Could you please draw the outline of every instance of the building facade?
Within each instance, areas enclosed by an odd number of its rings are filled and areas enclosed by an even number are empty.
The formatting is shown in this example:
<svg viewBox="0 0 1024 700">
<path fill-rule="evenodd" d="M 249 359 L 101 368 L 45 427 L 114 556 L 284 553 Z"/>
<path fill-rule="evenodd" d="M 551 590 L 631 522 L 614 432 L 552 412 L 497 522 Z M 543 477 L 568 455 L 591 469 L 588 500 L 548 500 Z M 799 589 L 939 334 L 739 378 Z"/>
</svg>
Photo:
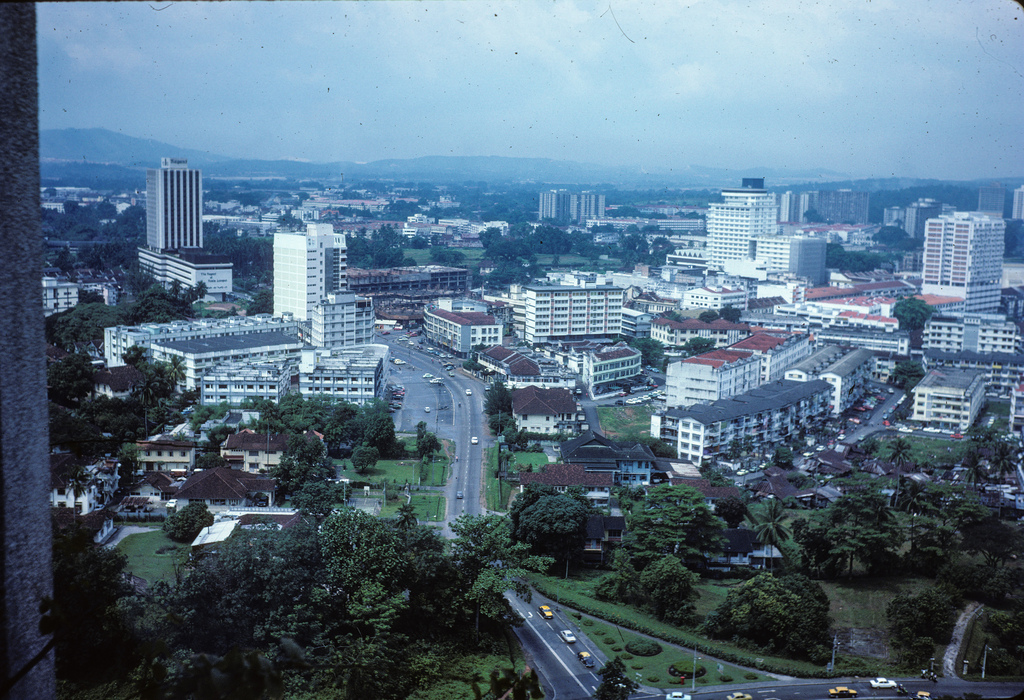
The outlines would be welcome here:
<svg viewBox="0 0 1024 700">
<path fill-rule="evenodd" d="M 1014 354 L 1022 352 L 1020 329 L 1017 324 L 1009 320 L 1002 314 L 953 314 L 945 315 L 933 314 L 926 323 L 923 334 L 923 349 L 952 353 L 967 351 L 979 353 L 1003 353 Z"/>
<path fill-rule="evenodd" d="M 1002 219 L 966 212 L 958 212 L 928 220 L 926 226 L 922 293 L 964 298 L 966 312 L 996 312 L 1000 302 L 1005 223 Z"/>
<path fill-rule="evenodd" d="M 226 363 L 295 362 L 305 344 L 298 337 L 279 332 L 267 332 L 255 334 L 220 337 L 210 337 L 192 340 L 174 340 L 154 342 L 149 349 L 153 362 L 170 362 L 175 356 L 181 359 L 185 372 L 183 384 L 186 389 L 194 389 L 200 386 L 202 377 L 216 366 Z"/>
<path fill-rule="evenodd" d="M 274 315 L 290 314 L 299 321 L 306 321 L 312 317 L 314 307 L 324 301 L 329 294 L 336 294 L 346 290 L 347 246 L 344 234 L 335 233 L 331 224 L 309 223 L 305 233 L 276 233 L 274 237 Z"/>
<path fill-rule="evenodd" d="M 612 383 L 627 380 L 640 375 L 642 370 L 642 356 L 640 352 L 621 342 L 600 350 L 587 353 L 583 355 L 582 380 L 594 391 Z"/>
<path fill-rule="evenodd" d="M 576 435 L 587 428 L 585 415 L 570 391 L 565 388 L 542 388 L 530 386 L 512 391 L 512 407 L 517 429 L 535 433 L 548 434 L 565 434 Z"/>
<path fill-rule="evenodd" d="M 43 291 L 43 302 L 44 316 L 49 316 L 53 314 L 68 310 L 77 305 L 78 301 L 79 289 L 76 283 L 54 277 L 43 277 L 42 281 Z"/>
<path fill-rule="evenodd" d="M 605 285 L 583 288 L 541 285 L 523 285 L 521 289 L 524 299 L 524 320 L 523 337 L 530 345 L 557 341 L 611 338 L 621 334 L 621 314 L 624 292 L 621 288 Z"/>
<path fill-rule="evenodd" d="M 371 344 L 348 348 L 316 349 L 306 348 L 301 353 L 299 364 L 299 391 L 304 397 L 323 396 L 361 405 L 376 398 L 384 398 L 387 379 L 387 371 L 390 352 L 387 345 Z"/>
<path fill-rule="evenodd" d="M 984 372 L 977 370 L 962 370 L 936 369 L 928 372 L 913 390 L 914 400 L 914 410 L 910 419 L 952 431 L 965 432 L 970 428 L 985 402 L 985 381 Z"/>
<path fill-rule="evenodd" d="M 802 361 L 794 365 L 784 373 L 786 380 L 799 381 L 825 380 L 832 388 L 831 407 L 833 415 L 838 415 L 853 406 L 863 393 L 863 384 L 872 377 L 875 365 L 874 355 L 872 351 L 861 348 L 856 349 L 842 348 L 838 346 L 823 346 Z"/>
<path fill-rule="evenodd" d="M 761 367 L 759 358 L 748 352 L 729 349 L 720 349 L 668 364 L 666 381 L 666 404 L 672 407 L 706 403 L 744 393 L 760 385 Z"/>
<path fill-rule="evenodd" d="M 734 323 L 720 319 L 710 322 L 705 322 L 698 319 L 687 319 L 683 321 L 677 321 L 666 318 L 655 318 L 651 324 L 651 337 L 666 346 L 676 348 L 681 347 L 690 341 L 697 338 L 704 338 L 715 341 L 715 347 L 725 347 L 751 335 L 750 326 L 746 324 Z"/>
<path fill-rule="evenodd" d="M 480 345 L 492 346 L 501 343 L 502 333 L 502 326 L 493 316 L 483 313 L 471 311 L 448 311 L 437 307 L 424 310 L 424 333 L 431 342 L 447 349 L 452 353 L 463 358 L 469 357 L 475 346 Z"/>
<path fill-rule="evenodd" d="M 256 363 L 236 362 L 217 364 L 203 373 L 199 383 L 200 389 L 200 404 L 205 405 L 217 405 L 225 402 L 231 406 L 239 406 L 248 399 L 261 400 L 269 400 L 277 404 L 289 393 L 292 378 L 296 371 L 295 362 Z"/>
<path fill-rule="evenodd" d="M 743 178 L 742 187 L 722 190 L 723 201 L 709 204 L 706 227 L 708 234 L 708 261 L 711 266 L 720 266 L 727 260 L 748 259 L 750 250 L 750 242 L 759 237 L 777 233 L 777 208 L 774 195 L 766 191 L 763 178 Z"/>
<path fill-rule="evenodd" d="M 147 218 L 147 248 L 156 252 L 186 248 L 203 248 L 202 216 L 203 212 L 203 192 L 201 170 L 188 168 L 187 159 L 175 158 L 161 158 L 161 169 L 148 169 L 146 202 Z"/>
<path fill-rule="evenodd" d="M 351 293 L 326 294 L 325 299 L 313 307 L 310 323 L 310 341 L 313 346 L 327 348 L 353 346 L 372 342 L 375 322 L 374 303 L 373 298 L 361 297 Z"/>
</svg>

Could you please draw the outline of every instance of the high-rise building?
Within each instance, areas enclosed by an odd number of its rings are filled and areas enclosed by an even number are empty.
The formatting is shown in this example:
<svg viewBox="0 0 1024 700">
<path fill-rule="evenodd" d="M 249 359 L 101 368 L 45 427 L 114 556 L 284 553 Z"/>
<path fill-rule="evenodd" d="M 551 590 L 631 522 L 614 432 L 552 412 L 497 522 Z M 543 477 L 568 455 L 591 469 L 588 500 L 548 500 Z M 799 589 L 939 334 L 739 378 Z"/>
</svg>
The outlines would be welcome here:
<svg viewBox="0 0 1024 700">
<path fill-rule="evenodd" d="M 1002 218 L 1004 210 L 1005 196 L 1005 188 L 999 182 L 994 182 L 987 186 L 979 188 L 978 212 L 984 214 L 995 217 Z"/>
<path fill-rule="evenodd" d="M 147 245 L 138 249 L 140 267 L 153 276 L 157 282 L 167 287 L 176 283 L 186 288 L 197 288 L 201 283 L 206 289 L 205 298 L 219 301 L 232 291 L 232 265 L 228 257 L 206 254 L 203 250 L 203 196 L 201 171 L 188 168 L 187 159 L 173 158 L 161 158 L 161 169 L 147 169 Z"/>
<path fill-rule="evenodd" d="M 800 219 L 800 211 L 798 210 L 800 199 L 799 194 L 791 191 L 777 194 L 778 206 L 779 206 L 778 217 L 778 221 L 783 222 L 798 222 Z"/>
<path fill-rule="evenodd" d="M 908 206 L 905 211 L 904 222 L 904 229 L 912 239 L 924 239 L 926 221 L 944 214 L 943 205 L 934 199 L 919 199 L 918 201 Z"/>
<path fill-rule="evenodd" d="M 183 248 L 203 248 L 202 218 L 203 208 L 203 196 L 201 170 L 188 168 L 187 159 L 171 158 L 161 158 L 161 169 L 147 169 L 147 246 L 152 250 L 158 252 Z"/>
<path fill-rule="evenodd" d="M 551 219 L 557 222 L 563 223 L 569 221 L 570 211 L 570 194 L 565 190 L 552 190 L 547 192 L 541 192 L 539 196 L 539 220 Z"/>
<path fill-rule="evenodd" d="M 600 218 L 605 216 L 605 196 L 588 192 L 576 193 L 570 193 L 565 190 L 552 190 L 539 193 L 539 220 L 551 219 L 558 223 L 581 223 L 590 218 Z"/>
<path fill-rule="evenodd" d="M 929 219 L 925 228 L 924 265 L 922 293 L 965 298 L 965 313 L 996 312 L 1000 299 L 1005 222 L 1000 218 L 969 212 L 958 212 Z"/>
<path fill-rule="evenodd" d="M 274 240 L 274 314 L 291 313 L 297 320 L 306 321 L 311 319 L 314 306 L 325 300 L 328 294 L 335 294 L 346 290 L 347 248 L 344 234 L 335 234 L 331 224 L 309 223 L 305 233 L 276 233 Z"/>
<path fill-rule="evenodd" d="M 807 223 L 806 214 L 809 210 L 813 210 L 817 211 L 817 191 L 807 191 L 799 194 L 799 197 L 797 210 L 798 216 L 796 220 L 803 223 Z"/>
<path fill-rule="evenodd" d="M 766 191 L 763 178 L 743 178 L 741 188 L 722 189 L 723 202 L 709 204 L 706 227 L 708 232 L 708 260 L 711 265 L 720 266 L 727 260 L 749 259 L 751 255 L 751 243 L 758 237 L 778 233 L 777 208 L 774 195 Z"/>
<path fill-rule="evenodd" d="M 1016 219 L 1024 219 L 1024 186 L 1014 189 L 1013 197 L 1012 214 L 1011 218 Z"/>
<path fill-rule="evenodd" d="M 846 189 L 838 190 L 822 190 L 817 192 L 816 210 L 824 221 L 836 223 L 850 223 L 855 224 L 868 222 L 869 193 L 854 191 Z"/>
<path fill-rule="evenodd" d="M 889 226 L 904 227 L 905 211 L 903 207 L 895 206 L 890 207 L 885 207 L 883 214 L 883 226 Z"/>
</svg>

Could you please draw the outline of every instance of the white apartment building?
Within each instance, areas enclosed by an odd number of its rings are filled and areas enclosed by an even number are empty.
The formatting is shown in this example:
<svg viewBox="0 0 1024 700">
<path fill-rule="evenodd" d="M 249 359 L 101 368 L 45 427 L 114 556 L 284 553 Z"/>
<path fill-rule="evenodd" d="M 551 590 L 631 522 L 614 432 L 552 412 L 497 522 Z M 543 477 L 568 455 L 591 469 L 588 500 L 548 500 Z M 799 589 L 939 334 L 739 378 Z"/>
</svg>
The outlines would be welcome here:
<svg viewBox="0 0 1024 700">
<path fill-rule="evenodd" d="M 216 405 L 225 402 L 232 406 L 239 406 L 247 399 L 269 400 L 278 403 L 286 396 L 290 389 L 292 378 L 296 371 L 295 361 L 286 362 L 248 363 L 233 362 L 216 365 L 203 373 L 200 382 L 200 404 L 205 405 Z"/>
<path fill-rule="evenodd" d="M 784 444 L 800 436 L 801 432 L 821 423 L 828 416 L 832 390 L 827 382 L 819 380 L 800 382 L 783 380 L 756 388 L 746 393 L 707 404 L 699 404 L 684 408 L 673 408 L 651 415 L 651 435 L 665 441 L 675 448 L 677 457 L 699 465 L 705 459 L 712 459 L 726 452 L 734 440 L 742 441 L 749 437 L 760 449 L 771 450 L 775 445 Z"/>
<path fill-rule="evenodd" d="M 706 403 L 744 393 L 759 386 L 761 372 L 760 359 L 752 353 L 727 349 L 720 349 L 671 363 L 668 367 L 666 383 L 666 404 L 672 407 Z"/>
<path fill-rule="evenodd" d="M 721 266 L 726 260 L 745 259 L 750 258 L 750 245 L 754 239 L 776 233 L 778 229 L 777 216 L 778 209 L 774 195 L 766 191 L 763 178 L 743 178 L 742 187 L 722 190 L 723 202 L 711 203 L 708 209 L 706 226 L 708 233 L 708 262 L 713 266 Z"/>
<path fill-rule="evenodd" d="M 150 250 L 159 252 L 184 248 L 203 248 L 202 214 L 203 210 L 203 192 L 201 170 L 188 168 L 187 159 L 175 158 L 161 158 L 161 169 L 148 169 L 146 205 L 147 219 L 147 246 Z"/>
<path fill-rule="evenodd" d="M 185 371 L 184 385 L 186 389 L 195 389 L 200 385 L 202 377 L 215 366 L 228 362 L 248 363 L 253 362 L 297 361 L 304 344 L 297 336 L 279 332 L 266 332 L 246 335 L 208 337 L 190 340 L 163 340 L 150 344 L 150 354 L 153 362 L 169 362 L 175 357 L 181 358 Z"/>
<path fill-rule="evenodd" d="M 965 298 L 965 312 L 995 312 L 1000 301 L 1005 222 L 999 218 L 968 212 L 957 212 L 928 219 L 925 226 L 924 267 L 922 293 Z"/>
<path fill-rule="evenodd" d="M 1024 219 L 1024 186 L 1015 189 L 1013 193 L 1012 212 L 1011 219 Z"/>
<path fill-rule="evenodd" d="M 42 277 L 44 317 L 73 308 L 78 302 L 79 289 L 76 283 L 54 277 Z"/>
<path fill-rule="evenodd" d="M 587 353 L 583 356 L 582 379 L 592 391 L 596 387 L 602 387 L 614 382 L 626 380 L 639 375 L 642 369 L 642 357 L 640 352 L 621 342 L 597 351 Z"/>
<path fill-rule="evenodd" d="M 502 325 L 492 316 L 484 313 L 469 311 L 450 311 L 439 308 L 427 308 L 424 313 L 424 333 L 430 341 L 448 350 L 459 357 L 468 357 L 476 345 L 494 346 L 501 343 L 502 333 Z"/>
<path fill-rule="evenodd" d="M 743 289 L 731 289 L 723 287 L 701 287 L 684 291 L 682 298 L 682 308 L 700 308 L 718 311 L 728 307 L 745 310 L 747 305 L 747 292 Z"/>
<path fill-rule="evenodd" d="M 877 313 L 866 313 L 855 308 L 847 308 L 841 304 L 818 302 L 804 302 L 792 304 L 776 305 L 773 315 L 779 317 L 789 316 L 804 320 L 807 328 L 817 329 L 842 328 L 860 329 L 886 333 L 892 333 L 899 330 L 899 323 L 896 318 Z"/>
<path fill-rule="evenodd" d="M 634 338 L 649 338 L 651 335 L 651 323 L 654 318 L 653 314 L 637 310 L 626 308 L 621 308 L 621 335 Z"/>
<path fill-rule="evenodd" d="M 351 293 L 326 294 L 323 301 L 313 306 L 310 322 L 310 337 L 312 345 L 319 347 L 334 347 L 358 345 L 372 342 L 375 322 L 373 298 L 361 297 Z"/>
<path fill-rule="evenodd" d="M 304 397 L 323 396 L 361 405 L 376 398 L 383 398 L 387 380 L 387 370 L 390 352 L 386 345 L 369 344 L 356 347 L 336 348 L 307 348 L 302 351 L 299 363 L 299 391 Z"/>
<path fill-rule="evenodd" d="M 729 322 L 723 319 L 718 319 L 712 322 L 705 322 L 698 319 L 687 319 L 683 321 L 677 321 L 666 318 L 656 318 L 651 323 L 651 338 L 660 342 L 667 347 L 677 348 L 696 338 L 706 338 L 714 341 L 717 347 L 725 347 L 751 335 L 750 325 Z"/>
<path fill-rule="evenodd" d="M 824 346 L 785 372 L 785 380 L 805 382 L 817 380 L 823 380 L 831 386 L 830 404 L 833 415 L 838 415 L 852 406 L 862 396 L 864 383 L 871 378 L 874 367 L 874 355 L 872 351 L 861 348 L 853 350 L 836 346 Z"/>
<path fill-rule="evenodd" d="M 271 332 L 279 332 L 295 336 L 299 331 L 298 323 L 293 319 L 262 314 L 248 317 L 232 317 L 224 319 L 202 319 L 191 321 L 174 321 L 166 323 L 148 323 L 131 326 L 112 326 L 104 329 L 104 355 L 108 367 L 124 366 L 123 354 L 134 345 L 148 350 L 154 342 L 161 342 L 250 335 Z"/>
<path fill-rule="evenodd" d="M 986 354 L 991 353 L 1001 353 L 1014 354 L 1023 352 L 1019 327 L 1001 314 L 965 314 L 933 315 L 925 325 L 923 336 L 923 349 L 954 353 L 968 351 Z"/>
<path fill-rule="evenodd" d="M 913 390 L 914 400 L 914 409 L 911 419 L 944 429 L 963 432 L 970 428 L 985 402 L 985 373 L 980 370 L 960 370 L 943 368 L 929 371 Z"/>
<path fill-rule="evenodd" d="M 537 285 L 523 285 L 521 289 L 524 300 L 524 322 L 523 337 L 530 345 L 556 341 L 609 338 L 619 335 L 621 331 L 621 312 L 624 290 L 613 286 L 598 286 L 583 288 Z"/>
<path fill-rule="evenodd" d="M 305 233 L 276 233 L 274 237 L 274 315 L 291 314 L 299 321 L 307 321 L 312 318 L 314 306 L 326 300 L 327 295 L 346 291 L 347 247 L 344 234 L 334 232 L 332 224 L 309 223 Z"/>
<path fill-rule="evenodd" d="M 809 356 L 812 352 L 810 336 L 806 334 L 774 335 L 767 333 L 757 333 L 733 344 L 727 349 L 749 352 L 759 359 L 760 369 L 760 383 L 764 384 L 783 379 L 787 369 Z"/>
</svg>

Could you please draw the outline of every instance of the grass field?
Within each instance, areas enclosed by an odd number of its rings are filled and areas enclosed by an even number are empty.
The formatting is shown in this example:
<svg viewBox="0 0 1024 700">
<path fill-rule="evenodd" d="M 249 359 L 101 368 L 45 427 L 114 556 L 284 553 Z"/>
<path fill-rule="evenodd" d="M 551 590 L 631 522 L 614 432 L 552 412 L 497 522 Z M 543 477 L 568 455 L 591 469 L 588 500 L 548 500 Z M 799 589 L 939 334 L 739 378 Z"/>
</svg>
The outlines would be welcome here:
<svg viewBox="0 0 1024 700">
<path fill-rule="evenodd" d="M 383 480 L 399 484 L 407 483 L 434 486 L 444 486 L 447 478 L 448 460 L 442 456 L 435 457 L 434 462 L 427 471 L 423 479 L 419 474 L 419 460 L 411 455 L 409 459 L 397 460 L 381 460 L 372 468 L 361 474 L 357 473 L 349 460 L 335 460 L 335 463 L 342 466 L 340 476 L 354 480 L 377 482 Z"/>
<path fill-rule="evenodd" d="M 445 499 L 441 494 L 432 492 L 413 492 L 410 501 L 420 522 L 434 522 L 443 521 L 445 512 Z M 381 511 L 380 517 L 393 517 L 397 514 L 399 507 L 406 502 L 404 496 L 397 501 L 389 502 Z"/>
<path fill-rule="evenodd" d="M 535 471 L 539 471 L 539 467 L 549 464 L 548 456 L 544 453 L 520 452 L 515 452 L 515 463 L 511 470 L 524 470 L 527 465 L 532 465 Z"/>
<path fill-rule="evenodd" d="M 150 532 L 129 535 L 118 543 L 117 549 L 128 558 L 126 570 L 150 583 L 160 580 L 171 582 L 175 581 L 175 564 L 183 563 L 187 559 L 190 547 L 188 543 L 178 543 L 168 538 L 162 530 L 156 528 Z"/>
<path fill-rule="evenodd" d="M 641 405 L 621 407 L 601 407 L 597 409 L 602 431 L 610 438 L 618 440 L 631 440 L 650 434 L 650 417 L 654 412 L 654 407 L 642 403 Z"/>
<path fill-rule="evenodd" d="M 942 465 L 960 463 L 972 444 L 969 440 L 932 439 L 906 435 L 901 435 L 911 446 L 910 462 L 921 465 Z M 888 443 L 896 439 L 897 434 L 880 440 L 881 446 L 877 454 L 884 459 L 888 454 Z"/>
<path fill-rule="evenodd" d="M 917 594 L 933 585 L 930 580 L 912 578 L 872 578 L 868 580 L 832 581 L 818 581 L 831 601 L 830 612 L 835 626 L 841 628 L 870 628 L 883 630 L 887 627 L 886 608 L 889 602 L 898 594 Z"/>
</svg>

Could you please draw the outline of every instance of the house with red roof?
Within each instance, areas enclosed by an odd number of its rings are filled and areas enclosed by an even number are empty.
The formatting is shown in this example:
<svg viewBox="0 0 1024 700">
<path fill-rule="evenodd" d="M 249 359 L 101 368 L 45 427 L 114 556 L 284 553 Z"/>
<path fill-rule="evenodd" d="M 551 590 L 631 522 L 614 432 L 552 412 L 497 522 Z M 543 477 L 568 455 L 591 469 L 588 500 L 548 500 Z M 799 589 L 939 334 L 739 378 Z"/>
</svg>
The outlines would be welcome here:
<svg viewBox="0 0 1024 700">
<path fill-rule="evenodd" d="M 213 512 L 223 511 L 233 507 L 253 506 L 258 501 L 266 500 L 269 505 L 273 505 L 276 489 L 276 482 L 272 478 L 253 475 L 237 470 L 221 467 L 198 471 L 191 475 L 178 490 L 175 496 L 176 508 L 180 509 L 192 503 L 203 503 Z"/>
<path fill-rule="evenodd" d="M 594 506 L 607 506 L 609 501 L 614 483 L 612 473 L 606 472 L 587 471 L 583 465 L 577 464 L 552 463 L 544 466 L 537 472 L 520 473 L 520 486 L 523 490 L 528 484 L 545 484 L 550 486 L 561 493 L 573 487 L 580 487 Z"/>
<path fill-rule="evenodd" d="M 572 393 L 567 388 L 542 388 L 534 386 L 529 386 L 512 391 L 512 403 L 517 429 L 535 433 L 552 434 L 566 434 L 575 435 L 587 429 L 586 416 L 577 403 Z"/>
</svg>

